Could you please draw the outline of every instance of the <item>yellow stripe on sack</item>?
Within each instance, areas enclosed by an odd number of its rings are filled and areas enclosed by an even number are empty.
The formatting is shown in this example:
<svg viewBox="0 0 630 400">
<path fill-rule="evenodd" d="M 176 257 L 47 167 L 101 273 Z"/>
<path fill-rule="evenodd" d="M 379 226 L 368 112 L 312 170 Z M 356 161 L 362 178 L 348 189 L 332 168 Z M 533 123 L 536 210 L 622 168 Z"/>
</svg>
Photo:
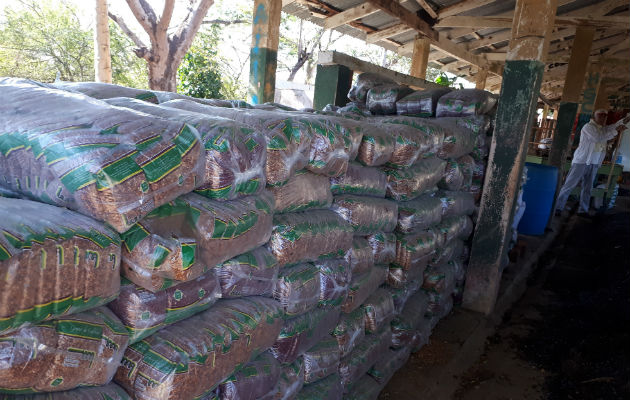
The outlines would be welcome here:
<svg viewBox="0 0 630 400">
<path fill-rule="evenodd" d="M 118 180 L 117 184 L 120 184 L 139 174 L 145 172 L 141 169 L 127 176 L 120 180 Z M 111 189 L 111 187 L 100 187 L 102 188 L 97 188 L 97 191 L 103 191 Z M 101 170 L 103 169 L 99 170 L 99 173 L 103 171 Z"/>
<path fill-rule="evenodd" d="M 9 149 L 8 150 L 5 156 L 6 157 L 8 157 L 12 151 L 17 150 L 24 148 L 24 145 L 19 145 L 14 147 L 13 147 Z"/>
<path fill-rule="evenodd" d="M 175 307 L 171 308 L 167 307 L 166 309 L 167 313 L 169 311 L 176 311 L 186 309 L 195 306 L 198 302 L 199 304 L 200 300 L 198 300 L 194 302 L 188 305 L 187 305 L 180 307 Z"/>
<path fill-rule="evenodd" d="M 75 236 L 85 239 L 92 242 L 102 249 L 104 248 L 104 247 L 100 245 L 100 244 L 89 237 L 85 235 L 83 235 L 77 232 L 76 234 L 75 232 Z"/>
</svg>

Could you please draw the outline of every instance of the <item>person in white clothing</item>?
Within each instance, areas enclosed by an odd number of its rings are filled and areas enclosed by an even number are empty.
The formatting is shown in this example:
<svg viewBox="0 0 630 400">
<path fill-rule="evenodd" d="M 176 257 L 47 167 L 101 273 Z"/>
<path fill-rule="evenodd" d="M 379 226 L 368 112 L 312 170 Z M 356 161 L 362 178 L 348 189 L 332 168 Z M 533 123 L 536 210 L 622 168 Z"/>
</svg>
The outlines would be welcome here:
<svg viewBox="0 0 630 400">
<path fill-rule="evenodd" d="M 602 163 L 606 153 L 607 142 L 616 136 L 619 132 L 623 132 L 627 127 L 628 122 L 630 122 L 630 115 L 614 124 L 606 126 L 606 122 L 608 111 L 604 109 L 597 109 L 593 115 L 593 118 L 581 129 L 579 145 L 573 156 L 571 167 L 558 196 L 556 204 L 556 214 L 559 214 L 564 208 L 569 196 L 575 187 L 581 182 L 582 189 L 580 196 L 579 214 L 589 214 L 591 191 L 598 170 Z"/>
</svg>

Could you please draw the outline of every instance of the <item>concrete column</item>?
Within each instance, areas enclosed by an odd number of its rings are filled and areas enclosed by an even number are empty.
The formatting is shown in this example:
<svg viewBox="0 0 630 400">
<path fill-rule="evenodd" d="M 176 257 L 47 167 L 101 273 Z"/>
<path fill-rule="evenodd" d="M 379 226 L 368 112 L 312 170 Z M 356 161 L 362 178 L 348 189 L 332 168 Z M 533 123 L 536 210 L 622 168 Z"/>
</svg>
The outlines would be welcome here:
<svg viewBox="0 0 630 400">
<path fill-rule="evenodd" d="M 250 84 L 248 96 L 248 100 L 253 104 L 260 104 L 273 101 L 275 93 L 275 82 L 277 62 L 277 55 L 279 40 L 279 30 L 282 4 L 282 0 L 254 0 L 254 7 L 252 29 L 252 40 L 250 54 Z"/>
<path fill-rule="evenodd" d="M 347 95 L 351 87 L 352 81 L 353 71 L 342 65 L 317 65 L 317 70 L 315 82 L 313 107 L 318 110 L 322 110 L 327 104 L 332 104 L 338 106 L 343 106 L 348 103 Z"/>
</svg>

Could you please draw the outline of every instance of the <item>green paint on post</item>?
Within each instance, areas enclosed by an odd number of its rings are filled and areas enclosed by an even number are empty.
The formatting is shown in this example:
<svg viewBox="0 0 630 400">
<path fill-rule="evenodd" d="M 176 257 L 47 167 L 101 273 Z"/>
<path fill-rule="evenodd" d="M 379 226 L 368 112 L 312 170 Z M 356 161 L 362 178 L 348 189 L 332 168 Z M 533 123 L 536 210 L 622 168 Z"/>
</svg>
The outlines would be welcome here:
<svg viewBox="0 0 630 400">
<path fill-rule="evenodd" d="M 561 102 L 558 112 L 557 123 L 553 138 L 552 146 L 549 158 L 549 164 L 560 168 L 566 159 L 570 136 L 573 129 L 576 116 L 579 104 L 572 102 Z"/>
<path fill-rule="evenodd" d="M 520 180 L 526 156 L 527 143 L 536 111 L 537 99 L 542 79 L 544 65 L 541 61 L 520 60 L 506 62 L 503 75 L 503 82 L 496 117 L 493 141 L 493 151 L 490 156 L 478 222 L 473 240 L 464 296 L 464 307 L 488 314 L 494 307 L 499 287 L 501 275 L 501 264 L 507 248 Z"/>
<path fill-rule="evenodd" d="M 275 84 L 277 61 L 277 51 L 272 49 L 255 47 L 250 50 L 250 80 L 249 101 L 253 104 L 261 104 L 274 101 L 275 89 Z"/>
<path fill-rule="evenodd" d="M 342 65 L 318 65 L 317 68 L 314 93 L 314 109 L 321 110 L 328 104 L 333 104 L 337 106 L 344 106 L 348 103 L 347 95 L 351 87 L 352 81 L 353 71 Z"/>
</svg>

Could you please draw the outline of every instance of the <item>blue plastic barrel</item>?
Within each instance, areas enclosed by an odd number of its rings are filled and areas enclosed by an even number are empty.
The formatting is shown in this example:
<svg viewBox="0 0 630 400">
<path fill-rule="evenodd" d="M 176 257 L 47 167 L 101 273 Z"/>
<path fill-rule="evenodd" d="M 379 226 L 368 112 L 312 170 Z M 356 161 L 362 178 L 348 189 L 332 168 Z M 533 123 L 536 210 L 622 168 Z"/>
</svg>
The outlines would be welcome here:
<svg viewBox="0 0 630 400">
<path fill-rule="evenodd" d="M 527 171 L 527 181 L 524 186 L 523 191 L 523 199 L 526 204 L 525 211 L 517 229 L 519 233 L 530 235 L 542 235 L 544 232 L 551 214 L 557 183 L 558 171 L 556 167 L 549 166 L 531 163 L 526 163 Z"/>
</svg>

